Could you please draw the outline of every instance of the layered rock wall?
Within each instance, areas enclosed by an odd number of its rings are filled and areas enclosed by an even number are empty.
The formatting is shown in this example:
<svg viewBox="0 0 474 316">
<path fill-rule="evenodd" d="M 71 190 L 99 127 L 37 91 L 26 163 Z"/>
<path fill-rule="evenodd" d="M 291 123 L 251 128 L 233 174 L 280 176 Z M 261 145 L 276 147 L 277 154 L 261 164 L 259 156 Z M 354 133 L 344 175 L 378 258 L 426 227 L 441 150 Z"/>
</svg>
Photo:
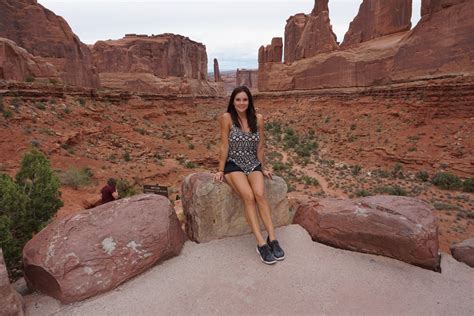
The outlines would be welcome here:
<svg viewBox="0 0 474 316">
<path fill-rule="evenodd" d="M 236 82 L 237 86 L 246 86 L 251 89 L 256 90 L 254 89 L 258 89 L 258 70 L 237 69 L 236 76 Z"/>
<path fill-rule="evenodd" d="M 54 66 L 41 60 L 40 58 L 35 57 L 22 48 L 17 46 L 13 41 L 6 39 L 0 37 L 0 79 L 19 81 L 23 81 L 29 77 L 53 79 L 51 78 L 58 78 L 58 72 Z"/>
<path fill-rule="evenodd" d="M 123 89 L 129 89 L 134 91 L 173 94 L 196 94 L 217 95 L 223 93 L 223 85 L 214 84 L 207 81 L 207 55 L 205 46 L 181 35 L 167 34 L 149 36 L 145 35 L 127 34 L 124 38 L 117 40 L 99 41 L 92 48 L 93 57 L 95 65 L 98 70 L 102 84 L 107 87 Z"/>
<path fill-rule="evenodd" d="M 412 4 L 412 0 L 364 0 L 359 9 L 358 14 L 351 23 L 348 31 L 345 35 L 344 40 L 340 47 L 347 47 L 374 39 L 383 36 L 410 30 L 411 26 Z"/>
<path fill-rule="evenodd" d="M 281 37 L 276 37 L 274 38 L 273 38 L 270 45 L 265 46 L 261 46 L 259 50 L 259 63 L 269 63 L 280 62 L 282 61 L 283 49 L 283 42 Z"/>
<path fill-rule="evenodd" d="M 449 76 L 474 75 L 474 28 L 474 1 L 455 0 L 447 1 L 432 1 L 430 7 L 425 0 L 423 10 L 425 14 L 413 30 L 405 32 L 398 32 L 380 37 L 349 47 L 343 47 L 336 51 L 318 54 L 312 57 L 296 61 L 290 64 L 274 63 L 259 63 L 259 91 L 273 91 L 306 90 L 328 88 L 367 87 L 424 80 Z M 406 13 L 394 10 L 393 15 L 389 20 L 405 19 Z"/>
<path fill-rule="evenodd" d="M 300 38 L 296 46 L 295 59 L 298 60 L 314 56 L 320 53 L 333 51 L 338 49 L 338 45 L 336 41 L 336 35 L 333 33 L 329 18 L 328 0 L 315 0 L 315 6 L 311 14 L 308 18 Z"/>
<path fill-rule="evenodd" d="M 88 87 L 99 87 L 99 79 L 92 65 L 91 55 L 88 47 L 80 41 L 78 37 L 74 34 L 65 20 L 51 11 L 38 4 L 36 0 L 0 0 L 0 37 L 7 38 L 15 42 L 18 46 L 22 47 L 35 56 L 41 56 L 46 61 L 54 65 L 59 70 L 62 80 L 69 84 Z"/>
<path fill-rule="evenodd" d="M 299 13 L 294 16 L 292 16 L 287 20 L 285 30 L 284 59 L 285 63 L 290 63 L 296 60 L 296 51 L 297 45 L 302 35 L 307 22 L 309 16 L 303 13 Z"/>
</svg>

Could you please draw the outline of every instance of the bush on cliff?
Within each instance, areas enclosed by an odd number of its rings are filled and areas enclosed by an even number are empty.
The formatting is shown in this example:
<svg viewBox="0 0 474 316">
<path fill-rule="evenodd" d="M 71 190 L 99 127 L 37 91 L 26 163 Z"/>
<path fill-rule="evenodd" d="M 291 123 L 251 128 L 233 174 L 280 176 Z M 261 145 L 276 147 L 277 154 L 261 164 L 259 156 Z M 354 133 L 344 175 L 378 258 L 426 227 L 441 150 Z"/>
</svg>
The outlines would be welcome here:
<svg viewBox="0 0 474 316">
<path fill-rule="evenodd" d="M 450 173 L 443 172 L 439 172 L 433 177 L 432 182 L 435 185 L 443 189 L 451 190 L 460 189 L 462 186 L 462 181 L 456 176 Z"/>
<path fill-rule="evenodd" d="M 52 170 L 49 162 L 45 156 L 36 149 L 33 149 L 25 154 L 22 159 L 20 169 L 16 175 L 16 182 L 9 176 L 5 174 L 0 174 L 0 247 L 3 249 L 7 266 L 11 277 L 16 278 L 21 272 L 21 250 L 28 240 L 46 224 L 63 204 L 60 199 L 59 180 Z"/>
</svg>

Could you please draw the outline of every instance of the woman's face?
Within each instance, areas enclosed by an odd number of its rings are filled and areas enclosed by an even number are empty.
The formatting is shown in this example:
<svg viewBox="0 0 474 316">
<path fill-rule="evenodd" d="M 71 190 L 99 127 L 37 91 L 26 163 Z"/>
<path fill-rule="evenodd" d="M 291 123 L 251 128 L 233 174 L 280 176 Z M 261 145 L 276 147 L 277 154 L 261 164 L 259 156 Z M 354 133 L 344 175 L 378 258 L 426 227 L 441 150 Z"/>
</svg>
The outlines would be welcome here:
<svg viewBox="0 0 474 316">
<path fill-rule="evenodd" d="M 234 104 L 235 108 L 238 113 L 245 113 L 249 105 L 249 100 L 247 95 L 244 91 L 237 93 L 234 99 Z"/>
</svg>

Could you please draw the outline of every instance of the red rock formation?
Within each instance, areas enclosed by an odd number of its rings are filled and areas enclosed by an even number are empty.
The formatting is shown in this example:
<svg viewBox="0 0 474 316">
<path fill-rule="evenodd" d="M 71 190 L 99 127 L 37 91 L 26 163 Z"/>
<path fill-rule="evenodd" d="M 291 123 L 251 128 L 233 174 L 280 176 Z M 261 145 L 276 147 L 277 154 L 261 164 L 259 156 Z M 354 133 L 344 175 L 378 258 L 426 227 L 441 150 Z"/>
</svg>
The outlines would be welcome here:
<svg viewBox="0 0 474 316">
<path fill-rule="evenodd" d="M 339 248 L 391 257 L 409 263 L 433 270 L 439 269 L 437 223 L 430 206 L 422 201 L 414 198 L 391 196 L 374 196 L 351 200 L 329 198 L 323 199 L 318 203 L 310 202 L 301 205 L 295 214 L 294 223 L 299 224 L 307 230 L 313 240 Z"/>
<path fill-rule="evenodd" d="M 117 40 L 99 41 L 92 48 L 94 62 L 99 72 L 102 84 L 109 87 L 138 91 L 159 93 L 204 94 L 219 94 L 220 88 L 212 86 L 207 80 L 207 55 L 205 46 L 181 35 L 167 34 L 149 36 L 145 35 L 127 34 L 124 38 Z"/>
<path fill-rule="evenodd" d="M 236 82 L 237 86 L 246 86 L 250 89 L 254 90 L 258 89 L 258 70 L 237 69 L 236 76 Z"/>
<path fill-rule="evenodd" d="M 431 1 L 431 6 L 427 6 L 428 1 L 424 1 L 425 7 L 423 16 L 414 29 L 403 40 L 399 49 L 394 56 L 392 77 L 395 81 L 445 75 L 457 75 L 474 72 L 474 1 L 457 0 Z"/>
<path fill-rule="evenodd" d="M 311 14 L 308 18 L 306 24 L 296 47 L 295 58 L 297 60 L 314 56 L 320 53 L 333 51 L 339 48 L 336 39 L 336 35 L 333 33 L 329 17 L 328 4 L 328 0 L 315 0 L 315 5 Z"/>
<path fill-rule="evenodd" d="M 8 38 L 16 42 L 18 46 L 22 47 L 35 56 L 41 56 L 46 61 L 54 65 L 61 72 L 60 76 L 66 83 L 80 86 L 95 87 L 99 87 L 99 79 L 92 66 L 90 51 L 86 45 L 82 43 L 72 31 L 66 21 L 41 5 L 35 0 L 0 0 L 0 37 Z"/>
<path fill-rule="evenodd" d="M 350 48 L 327 53 L 322 53 L 310 58 L 294 62 L 290 65 L 275 63 L 259 63 L 259 91 L 282 91 L 302 89 L 308 90 L 312 89 L 348 87 L 367 87 L 395 83 L 409 82 L 422 79 L 428 79 L 445 76 L 460 76 L 474 74 L 474 21 L 474 1 L 452 0 L 449 6 L 433 7 L 425 6 L 425 11 L 430 13 L 424 15 L 415 28 L 407 32 L 401 32 L 377 38 Z"/>
<path fill-rule="evenodd" d="M 95 208 L 67 216 L 50 224 L 30 240 L 23 249 L 23 257 L 25 278 L 29 287 L 50 295 L 66 303 L 78 301 L 112 289 L 127 280 L 147 270 L 158 262 L 179 254 L 184 243 L 183 234 L 177 216 L 168 199 L 162 196 L 145 194 L 108 203 Z"/>
<path fill-rule="evenodd" d="M 222 79 L 220 73 L 218 61 L 215 57 L 214 60 L 214 80 L 215 82 L 219 82 L 223 80 Z"/>
<path fill-rule="evenodd" d="M 427 15 L 428 14 L 433 13 L 442 9 L 448 8 L 450 6 L 458 4 L 465 2 L 469 2 L 471 0 L 422 0 L 421 9 L 421 16 Z"/>
<path fill-rule="evenodd" d="M 372 39 L 391 34 L 410 30 L 411 26 L 412 4 L 412 0 L 364 0 L 360 6 L 358 14 L 350 24 L 348 32 L 346 33 L 341 47 L 345 48 L 357 44 L 368 41 Z"/>
<path fill-rule="evenodd" d="M 13 41 L 4 38 L 0 38 L 0 79 L 23 81 L 28 77 L 55 79 L 58 79 L 58 72 L 54 66 L 41 60 L 41 58 L 35 57 L 22 48 L 17 46 Z"/>
<path fill-rule="evenodd" d="M 270 45 L 265 46 L 261 46 L 259 50 L 259 63 L 267 63 L 282 62 L 283 46 L 282 38 L 280 37 L 276 37 L 274 38 L 273 38 Z"/>
<path fill-rule="evenodd" d="M 284 63 L 290 63 L 296 60 L 296 49 L 298 42 L 300 39 L 306 25 L 308 19 L 307 15 L 303 13 L 299 13 L 294 16 L 292 16 L 287 20 L 285 28 L 285 34 L 284 57 Z"/>
</svg>

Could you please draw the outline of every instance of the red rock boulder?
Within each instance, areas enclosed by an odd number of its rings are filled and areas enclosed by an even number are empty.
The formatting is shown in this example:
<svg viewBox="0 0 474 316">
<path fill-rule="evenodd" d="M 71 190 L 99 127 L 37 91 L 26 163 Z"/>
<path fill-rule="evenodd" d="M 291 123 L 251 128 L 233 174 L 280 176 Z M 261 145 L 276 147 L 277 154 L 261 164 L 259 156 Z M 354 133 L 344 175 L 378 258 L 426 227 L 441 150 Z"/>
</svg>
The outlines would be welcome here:
<svg viewBox="0 0 474 316">
<path fill-rule="evenodd" d="M 350 24 L 348 32 L 346 33 L 341 47 L 345 48 L 357 44 L 368 41 L 372 39 L 396 33 L 410 30 L 411 26 L 412 6 L 412 0 L 364 0 L 360 6 L 358 14 Z"/>
<path fill-rule="evenodd" d="M 41 56 L 46 61 L 54 65 L 58 70 L 63 81 L 69 84 L 88 87 L 99 87 L 99 78 L 92 65 L 91 55 L 88 47 L 80 41 L 78 37 L 74 34 L 66 21 L 41 5 L 35 0 L 0 0 L 0 36 L 12 40 L 19 46 L 24 48 L 30 53 L 35 56 Z"/>
<path fill-rule="evenodd" d="M 158 262 L 179 254 L 184 242 L 184 237 L 176 214 L 168 199 L 162 196 L 150 194 L 144 194 L 108 203 L 95 208 L 79 212 L 53 222 L 35 236 L 23 248 L 23 257 L 25 278 L 29 287 L 54 297 L 65 303 L 79 301 L 114 288 L 125 281 L 143 272 Z"/>
<path fill-rule="evenodd" d="M 198 242 L 206 242 L 217 239 L 251 233 L 251 230 L 246 220 L 245 212 L 242 200 L 232 189 L 227 183 L 214 183 L 212 174 L 200 173 L 195 173 L 187 176 L 184 180 L 182 186 L 182 200 L 183 210 L 186 217 L 186 231 L 189 239 Z M 289 211 L 288 202 L 286 195 L 287 191 L 287 186 L 283 179 L 275 176 L 273 180 L 265 179 L 265 192 L 271 211 L 273 223 L 275 227 L 287 225 L 291 224 L 291 215 Z"/>
<path fill-rule="evenodd" d="M 305 228 L 314 240 L 338 248 L 390 257 L 425 268 L 438 271 L 439 265 L 437 225 L 436 220 L 429 205 L 415 198 L 392 196 L 373 196 L 353 200 L 328 198 L 315 202 L 309 202 L 302 204 L 297 210 L 293 222 Z"/>
<path fill-rule="evenodd" d="M 35 57 L 27 52 L 26 50 L 18 46 L 12 41 L 4 38 L 0 38 L 0 79 L 19 81 L 24 81 L 27 77 L 31 77 L 45 79 L 58 79 L 58 72 L 54 66 L 41 60 L 41 58 Z"/>
<path fill-rule="evenodd" d="M 452 254 L 455 259 L 461 262 L 463 262 L 470 266 L 470 267 L 474 267 L 474 238 L 470 238 L 470 239 L 465 240 L 462 242 L 455 244 L 453 244 L 450 248 Z"/>
<path fill-rule="evenodd" d="M 20 316 L 24 315 L 24 312 L 22 298 L 20 294 L 18 294 L 10 283 L 4 260 L 3 253 L 2 249 L 0 247 L 0 315 L 11 315 Z"/>
</svg>

